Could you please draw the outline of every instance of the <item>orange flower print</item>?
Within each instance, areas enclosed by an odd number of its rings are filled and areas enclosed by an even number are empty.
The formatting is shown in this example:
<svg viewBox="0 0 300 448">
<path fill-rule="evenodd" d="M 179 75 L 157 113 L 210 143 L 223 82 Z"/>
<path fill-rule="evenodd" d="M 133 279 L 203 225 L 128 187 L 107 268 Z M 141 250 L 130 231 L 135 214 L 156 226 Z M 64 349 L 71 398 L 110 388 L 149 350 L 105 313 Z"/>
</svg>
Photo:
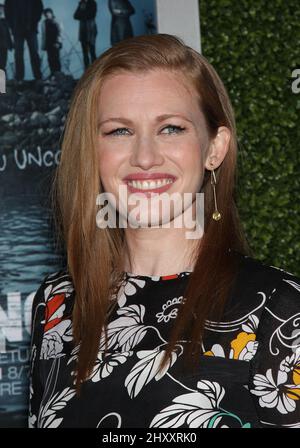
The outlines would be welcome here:
<svg viewBox="0 0 300 448">
<path fill-rule="evenodd" d="M 253 333 L 247 333 L 243 331 L 238 334 L 237 338 L 232 341 L 231 344 L 231 353 L 230 358 L 235 359 L 243 359 L 246 354 L 250 351 L 253 352 L 254 344 L 255 338 L 256 340 L 256 335 Z"/>
<path fill-rule="evenodd" d="M 293 378 L 293 382 L 295 385 L 295 387 L 293 387 L 289 386 L 289 388 L 287 390 L 287 396 L 292 399 L 295 400 L 300 400 L 300 363 L 294 366 L 292 378 Z"/>
</svg>

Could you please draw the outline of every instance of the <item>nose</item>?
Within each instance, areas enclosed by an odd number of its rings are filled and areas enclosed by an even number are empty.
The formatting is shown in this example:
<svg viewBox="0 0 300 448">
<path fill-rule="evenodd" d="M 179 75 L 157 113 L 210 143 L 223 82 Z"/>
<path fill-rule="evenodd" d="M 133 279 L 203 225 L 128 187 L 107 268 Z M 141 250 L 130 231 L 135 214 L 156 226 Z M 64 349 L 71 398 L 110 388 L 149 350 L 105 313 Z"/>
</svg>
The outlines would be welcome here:
<svg viewBox="0 0 300 448">
<path fill-rule="evenodd" d="M 154 141 L 149 137 L 139 137 L 135 143 L 134 147 L 132 148 L 132 152 L 130 158 L 130 162 L 131 166 L 138 167 L 146 170 L 151 168 L 153 166 L 160 166 L 163 164 L 164 160 L 159 144 Z"/>
</svg>

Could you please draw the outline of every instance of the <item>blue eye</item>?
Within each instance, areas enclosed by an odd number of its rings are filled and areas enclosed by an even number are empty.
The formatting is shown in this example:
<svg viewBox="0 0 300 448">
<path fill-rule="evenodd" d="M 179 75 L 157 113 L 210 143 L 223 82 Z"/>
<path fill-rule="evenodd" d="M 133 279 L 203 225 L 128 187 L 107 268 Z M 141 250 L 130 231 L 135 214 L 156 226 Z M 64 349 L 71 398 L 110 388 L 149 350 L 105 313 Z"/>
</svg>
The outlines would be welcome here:
<svg viewBox="0 0 300 448">
<path fill-rule="evenodd" d="M 167 125 L 164 129 L 163 127 L 163 131 L 165 129 L 171 128 L 176 129 L 176 132 L 174 133 L 179 133 L 184 131 L 185 129 L 184 127 L 173 125 Z"/>
<path fill-rule="evenodd" d="M 105 134 L 108 135 L 123 135 L 125 134 L 120 134 L 116 132 L 118 131 L 125 130 L 129 130 L 126 128 L 118 128 L 108 133 Z"/>
<path fill-rule="evenodd" d="M 171 134 L 175 133 L 179 133 L 184 131 L 186 128 L 180 126 L 172 125 L 168 125 L 164 127 L 163 130 L 166 129 L 171 128 L 174 130 L 176 130 L 176 132 L 171 132 Z M 128 128 L 118 128 L 110 132 L 105 134 L 106 135 L 117 135 L 117 136 L 121 135 L 125 135 L 124 133 L 120 133 L 117 131 L 128 131 Z"/>
</svg>

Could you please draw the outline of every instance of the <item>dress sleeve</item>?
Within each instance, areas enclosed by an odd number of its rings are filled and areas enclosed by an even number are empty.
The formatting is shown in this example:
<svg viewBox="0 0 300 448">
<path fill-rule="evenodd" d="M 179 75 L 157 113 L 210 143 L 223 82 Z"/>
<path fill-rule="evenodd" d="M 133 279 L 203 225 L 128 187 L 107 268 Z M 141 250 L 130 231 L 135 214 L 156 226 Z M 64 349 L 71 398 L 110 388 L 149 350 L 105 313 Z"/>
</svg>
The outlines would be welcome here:
<svg viewBox="0 0 300 448">
<path fill-rule="evenodd" d="M 262 427 L 277 427 L 300 428 L 300 278 L 283 271 L 282 277 L 266 301 L 264 310 L 261 317 L 257 333 L 258 350 L 251 363 L 249 389 L 253 398 L 260 423 Z"/>
<path fill-rule="evenodd" d="M 46 276 L 43 280 L 40 286 L 34 295 L 32 308 L 31 321 L 30 365 L 29 376 L 29 410 L 28 425 L 31 429 L 37 427 L 37 420 L 39 408 L 43 393 L 43 388 L 39 366 L 39 360 L 42 343 L 43 333 L 45 318 L 45 295 L 46 283 L 48 276 Z"/>
</svg>

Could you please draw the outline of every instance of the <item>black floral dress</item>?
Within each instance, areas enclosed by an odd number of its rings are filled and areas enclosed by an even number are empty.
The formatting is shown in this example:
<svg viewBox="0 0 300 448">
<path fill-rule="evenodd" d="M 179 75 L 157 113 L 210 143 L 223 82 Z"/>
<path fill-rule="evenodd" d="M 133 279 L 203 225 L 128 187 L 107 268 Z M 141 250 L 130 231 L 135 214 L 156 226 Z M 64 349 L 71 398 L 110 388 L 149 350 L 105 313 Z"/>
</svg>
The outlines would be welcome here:
<svg viewBox="0 0 300 448">
<path fill-rule="evenodd" d="M 103 357 L 104 338 L 100 340 L 98 356 L 91 376 L 83 383 L 80 398 L 75 393 L 74 376 L 78 346 L 73 346 L 71 314 L 75 293 L 68 271 L 59 271 L 46 276 L 34 297 L 32 319 L 30 402 L 29 427 L 163 428 L 274 427 L 300 428 L 300 278 L 273 266 L 267 266 L 251 257 L 240 255 L 239 273 L 222 322 L 207 321 L 202 353 L 199 357 L 196 371 L 190 374 L 182 369 L 182 356 L 187 340 L 178 341 L 171 360 L 162 373 L 157 368 L 165 349 L 170 331 L 180 304 L 185 301 L 184 292 L 190 271 L 162 277 L 137 275 L 124 273 L 123 283 L 116 297 L 117 305 L 108 323 L 108 353 Z"/>
</svg>

